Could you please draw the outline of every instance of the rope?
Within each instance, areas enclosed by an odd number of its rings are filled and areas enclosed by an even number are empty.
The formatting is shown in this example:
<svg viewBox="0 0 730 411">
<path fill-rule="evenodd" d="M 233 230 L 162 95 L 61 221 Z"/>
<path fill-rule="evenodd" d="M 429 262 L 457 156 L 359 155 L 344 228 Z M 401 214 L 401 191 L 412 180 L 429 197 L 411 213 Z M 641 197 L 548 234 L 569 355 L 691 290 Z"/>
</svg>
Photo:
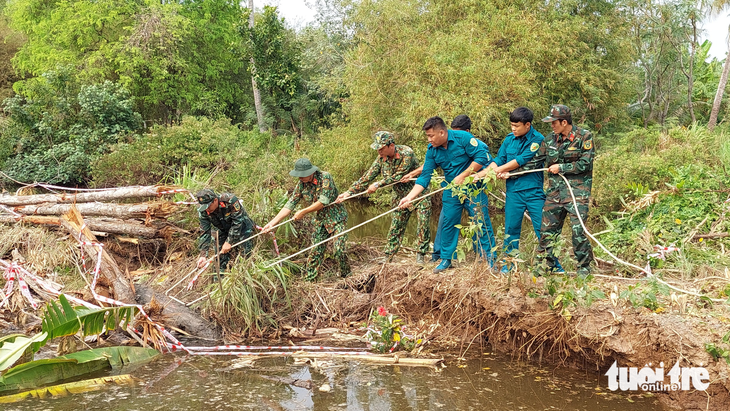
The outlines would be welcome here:
<svg viewBox="0 0 730 411">
<path fill-rule="evenodd" d="M 327 242 L 333 240 L 358 228 L 375 220 L 387 215 L 400 209 L 401 207 L 397 206 L 379 215 L 342 232 L 337 234 L 309 247 L 302 250 L 285 258 L 279 260 L 266 266 L 267 269 L 275 265 L 288 260 L 307 251 Z M 444 187 L 437 190 L 412 200 L 411 203 L 422 200 L 446 189 L 448 187 Z"/>
</svg>

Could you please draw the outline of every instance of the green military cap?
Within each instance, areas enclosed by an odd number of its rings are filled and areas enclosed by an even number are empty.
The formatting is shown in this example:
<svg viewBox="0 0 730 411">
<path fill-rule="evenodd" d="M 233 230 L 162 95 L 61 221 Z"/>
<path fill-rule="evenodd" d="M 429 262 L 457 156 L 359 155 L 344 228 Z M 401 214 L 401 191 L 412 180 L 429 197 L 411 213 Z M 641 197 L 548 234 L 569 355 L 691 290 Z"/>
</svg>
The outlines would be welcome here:
<svg viewBox="0 0 730 411">
<path fill-rule="evenodd" d="M 198 211 L 201 212 L 205 211 L 214 200 L 218 198 L 217 194 L 211 189 L 207 188 L 199 191 L 196 195 L 196 197 L 200 205 L 198 208 Z"/>
<path fill-rule="evenodd" d="M 571 115 L 570 109 L 564 105 L 559 104 L 557 105 L 552 105 L 551 110 L 548 116 L 542 119 L 543 122 L 551 122 L 555 120 L 564 120 L 568 119 Z"/>
<path fill-rule="evenodd" d="M 394 136 L 390 132 L 386 131 L 379 131 L 374 134 L 374 141 L 371 145 L 371 149 L 378 150 L 381 148 L 390 144 L 394 143 Z"/>
<path fill-rule="evenodd" d="M 299 158 L 295 163 L 294 170 L 290 171 L 290 175 L 294 177 L 308 177 L 319 169 L 316 166 L 312 165 L 309 159 L 305 158 Z"/>
</svg>

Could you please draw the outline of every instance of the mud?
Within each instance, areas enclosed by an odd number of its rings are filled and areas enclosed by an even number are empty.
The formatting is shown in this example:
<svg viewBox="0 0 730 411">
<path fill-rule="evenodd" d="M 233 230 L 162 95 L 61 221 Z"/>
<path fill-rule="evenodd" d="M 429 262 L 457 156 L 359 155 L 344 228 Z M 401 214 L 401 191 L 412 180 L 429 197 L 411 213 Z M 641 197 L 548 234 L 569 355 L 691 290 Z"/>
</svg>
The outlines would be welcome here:
<svg viewBox="0 0 730 411">
<path fill-rule="evenodd" d="M 712 382 L 706 391 L 690 390 L 656 394 L 668 407 L 690 410 L 730 410 L 730 366 L 724 361 L 716 361 L 705 351 L 705 343 L 719 341 L 728 329 L 726 313 L 685 314 L 666 312 L 658 314 L 644 308 L 635 308 L 619 301 L 615 305 L 603 298 L 589 306 L 570 306 L 569 313 L 551 309 L 549 303 L 553 299 L 542 296 L 531 298 L 524 283 L 514 278 L 509 280 L 480 268 L 453 269 L 438 275 L 431 273 L 430 267 L 421 270 L 411 265 L 387 264 L 360 267 L 360 273 L 334 287 L 320 288 L 313 297 L 312 290 L 303 294 L 300 310 L 307 308 L 311 318 L 328 319 L 334 324 L 366 320 L 372 307 L 381 305 L 404 318 L 413 328 L 408 331 L 444 349 L 458 349 L 463 355 L 488 343 L 494 351 L 510 354 L 517 358 L 590 370 L 604 374 L 615 360 L 620 367 L 658 367 L 662 361 L 668 371 L 679 359 L 681 367 L 706 367 Z M 371 293 L 365 293 L 358 285 L 373 283 Z M 543 286 L 541 277 L 533 288 Z M 607 377 L 601 376 L 607 388 Z"/>
</svg>

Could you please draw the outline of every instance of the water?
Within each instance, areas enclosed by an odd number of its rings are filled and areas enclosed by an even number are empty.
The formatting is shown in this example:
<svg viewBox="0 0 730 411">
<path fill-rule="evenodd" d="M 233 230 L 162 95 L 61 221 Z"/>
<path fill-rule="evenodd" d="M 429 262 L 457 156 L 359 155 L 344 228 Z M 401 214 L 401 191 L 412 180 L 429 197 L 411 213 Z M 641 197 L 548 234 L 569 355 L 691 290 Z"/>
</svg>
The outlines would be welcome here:
<svg viewBox="0 0 730 411">
<path fill-rule="evenodd" d="M 141 410 L 351 410 L 374 411 L 399 410 L 617 410 L 662 410 L 656 399 L 639 394 L 613 393 L 607 389 L 606 378 L 596 374 L 513 363 L 503 356 L 487 355 L 464 362 L 461 369 L 455 361 L 446 361 L 447 368 L 413 367 L 369 364 L 352 360 L 321 360 L 315 365 L 294 363 L 290 358 L 256 359 L 251 367 L 233 368 L 233 364 L 243 360 L 235 357 L 189 357 L 178 367 L 174 362 L 182 358 L 167 355 L 129 372 L 139 381 L 133 386 L 108 386 L 98 391 L 46 399 L 30 399 L 20 403 L 5 404 L 4 410 Z M 276 380 L 278 378 L 297 379 L 304 382 L 311 381 L 311 390 Z M 322 392 L 318 389 L 326 382 L 331 388 L 331 392 Z"/>
</svg>

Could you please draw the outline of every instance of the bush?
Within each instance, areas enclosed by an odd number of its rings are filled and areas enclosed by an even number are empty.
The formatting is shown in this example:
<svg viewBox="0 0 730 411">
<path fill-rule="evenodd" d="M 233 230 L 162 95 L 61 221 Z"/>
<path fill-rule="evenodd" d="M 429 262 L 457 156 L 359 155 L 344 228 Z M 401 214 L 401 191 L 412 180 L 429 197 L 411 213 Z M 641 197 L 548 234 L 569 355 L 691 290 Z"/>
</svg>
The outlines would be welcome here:
<svg viewBox="0 0 730 411">
<path fill-rule="evenodd" d="M 125 89 L 114 83 L 107 81 L 101 84 L 83 85 L 76 82 L 68 69 L 62 69 L 25 82 L 19 95 L 5 100 L 4 109 L 9 115 L 7 124 L 0 129 L 0 161 L 5 172 L 17 180 L 72 184 L 85 182 L 89 177 L 90 163 L 105 153 L 123 137 L 131 135 L 141 127 L 141 116 L 133 110 L 133 99 Z"/>
</svg>

